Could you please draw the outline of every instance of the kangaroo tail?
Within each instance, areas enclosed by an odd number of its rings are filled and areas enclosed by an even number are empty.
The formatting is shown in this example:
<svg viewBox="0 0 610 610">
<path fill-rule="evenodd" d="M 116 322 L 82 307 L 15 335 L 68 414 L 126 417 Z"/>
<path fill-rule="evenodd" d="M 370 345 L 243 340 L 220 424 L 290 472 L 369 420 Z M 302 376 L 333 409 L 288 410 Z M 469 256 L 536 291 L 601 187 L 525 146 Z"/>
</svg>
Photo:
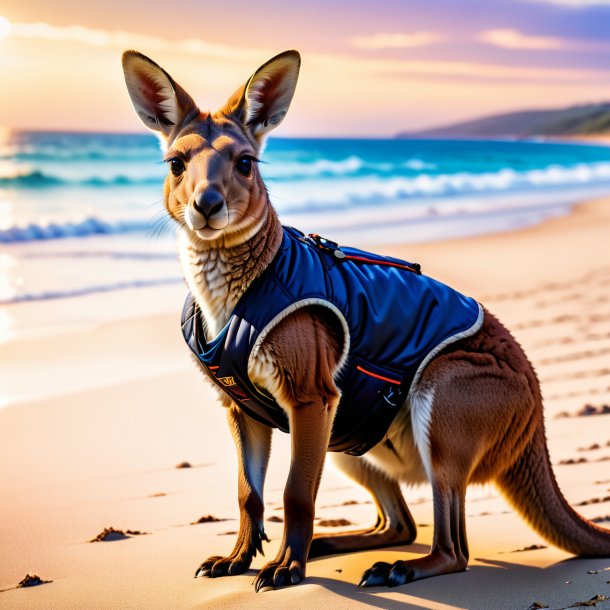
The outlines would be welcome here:
<svg viewBox="0 0 610 610">
<path fill-rule="evenodd" d="M 557 484 L 551 466 L 542 421 L 540 421 L 532 438 L 514 464 L 497 479 L 498 487 L 515 509 L 535 531 L 551 543 L 573 554 L 592 557 L 601 556 L 610 556 L 610 530 L 606 530 L 587 520 L 572 509 L 563 496 Z"/>
</svg>

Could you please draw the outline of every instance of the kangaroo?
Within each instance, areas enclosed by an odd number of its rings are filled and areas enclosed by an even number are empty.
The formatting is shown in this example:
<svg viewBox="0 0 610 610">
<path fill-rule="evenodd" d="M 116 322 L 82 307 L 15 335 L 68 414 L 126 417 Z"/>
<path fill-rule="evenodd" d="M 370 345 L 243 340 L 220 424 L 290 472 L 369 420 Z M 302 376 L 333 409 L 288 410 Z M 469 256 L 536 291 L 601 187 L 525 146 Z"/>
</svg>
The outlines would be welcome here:
<svg viewBox="0 0 610 610">
<path fill-rule="evenodd" d="M 213 577 L 244 573 L 267 537 L 264 531 L 263 487 L 274 426 L 291 433 L 291 462 L 284 493 L 284 533 L 277 556 L 257 572 L 255 590 L 298 584 L 305 578 L 307 557 L 409 544 L 416 538 L 416 527 L 398 483 L 430 483 L 433 491 L 434 535 L 430 554 L 416 559 L 376 563 L 362 575 L 360 586 L 396 586 L 432 576 L 465 570 L 469 557 L 465 526 L 465 493 L 468 484 L 494 482 L 516 510 L 546 541 L 580 556 L 610 556 L 610 532 L 584 519 L 569 506 L 559 489 L 550 465 L 545 435 L 541 394 L 536 374 L 518 343 L 494 316 L 476 302 L 422 275 L 417 265 L 356 250 L 282 226 L 271 204 L 257 165 L 267 134 L 281 123 L 293 98 L 300 67 L 300 55 L 288 50 L 265 63 L 215 113 L 201 111 L 186 91 L 152 60 L 133 50 L 123 54 L 125 80 L 134 108 L 145 126 L 160 136 L 169 170 L 163 187 L 166 210 L 179 226 L 179 257 L 190 292 L 183 314 L 182 331 L 206 377 L 218 388 L 238 455 L 240 527 L 235 547 L 227 557 L 213 556 L 202 562 L 195 575 Z M 330 449 L 337 466 L 372 495 L 378 512 L 377 522 L 368 529 L 334 535 L 313 535 L 315 502 L 326 453 Z M 405 355 L 405 343 L 416 343 L 417 359 Z M 414 293 L 414 302 L 404 300 L 405 290 Z"/>
</svg>

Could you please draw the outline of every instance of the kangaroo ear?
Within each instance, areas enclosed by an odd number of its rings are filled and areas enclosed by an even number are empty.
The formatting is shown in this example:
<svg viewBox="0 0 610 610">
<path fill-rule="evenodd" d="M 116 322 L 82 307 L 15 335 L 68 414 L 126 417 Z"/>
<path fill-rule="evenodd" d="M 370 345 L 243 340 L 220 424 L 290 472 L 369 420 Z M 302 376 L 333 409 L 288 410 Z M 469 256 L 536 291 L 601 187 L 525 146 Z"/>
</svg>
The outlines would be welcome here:
<svg viewBox="0 0 610 610">
<path fill-rule="evenodd" d="M 281 53 L 262 65 L 250 78 L 244 87 L 240 88 L 230 99 L 225 107 L 224 112 L 232 115 L 239 119 L 261 147 L 267 134 L 282 122 L 287 112 L 294 94 L 298 78 L 300 65 L 300 54 L 293 50 Z"/>
<path fill-rule="evenodd" d="M 136 51 L 129 50 L 123 53 L 122 62 L 127 89 L 136 112 L 146 127 L 159 133 L 168 141 L 173 134 L 175 137 L 178 128 L 196 116 L 199 111 L 194 101 L 163 69 L 150 59 Z"/>
</svg>

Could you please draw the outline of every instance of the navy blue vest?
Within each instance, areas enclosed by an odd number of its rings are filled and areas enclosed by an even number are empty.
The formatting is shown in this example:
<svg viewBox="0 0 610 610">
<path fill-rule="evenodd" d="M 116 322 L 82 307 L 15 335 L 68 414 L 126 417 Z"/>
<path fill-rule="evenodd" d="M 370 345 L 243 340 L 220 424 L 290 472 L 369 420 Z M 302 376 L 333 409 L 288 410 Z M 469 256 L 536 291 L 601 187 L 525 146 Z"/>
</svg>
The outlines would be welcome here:
<svg viewBox="0 0 610 610">
<path fill-rule="evenodd" d="M 329 449 L 360 456 L 382 439 L 401 406 L 414 379 L 430 358 L 446 345 L 458 339 L 475 333 L 482 323 L 482 309 L 476 301 L 420 273 L 418 265 L 348 247 L 343 247 L 317 236 L 305 236 L 295 229 L 284 227 L 282 243 L 274 260 L 258 279 L 253 282 L 236 306 L 227 324 L 215 339 L 207 342 L 205 323 L 192 295 L 188 294 L 182 315 L 182 332 L 187 343 L 216 384 L 247 414 L 263 424 L 289 432 L 289 424 L 285 412 L 265 390 L 254 385 L 248 377 L 248 360 L 267 332 L 283 317 L 301 306 L 316 305 L 328 307 L 342 324 L 345 336 L 344 363 L 335 381 L 342 394 L 333 426 Z"/>
</svg>

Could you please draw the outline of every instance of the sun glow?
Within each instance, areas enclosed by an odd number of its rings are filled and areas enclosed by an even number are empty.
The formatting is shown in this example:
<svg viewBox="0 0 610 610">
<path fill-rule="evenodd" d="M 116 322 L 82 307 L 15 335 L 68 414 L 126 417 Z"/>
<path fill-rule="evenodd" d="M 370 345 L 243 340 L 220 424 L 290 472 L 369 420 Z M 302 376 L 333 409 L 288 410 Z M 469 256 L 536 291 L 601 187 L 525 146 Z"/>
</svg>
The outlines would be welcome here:
<svg viewBox="0 0 610 610">
<path fill-rule="evenodd" d="M 0 16 L 0 38 L 2 38 L 8 35 L 10 31 L 11 27 L 11 24 L 9 20 L 2 16 Z"/>
</svg>

